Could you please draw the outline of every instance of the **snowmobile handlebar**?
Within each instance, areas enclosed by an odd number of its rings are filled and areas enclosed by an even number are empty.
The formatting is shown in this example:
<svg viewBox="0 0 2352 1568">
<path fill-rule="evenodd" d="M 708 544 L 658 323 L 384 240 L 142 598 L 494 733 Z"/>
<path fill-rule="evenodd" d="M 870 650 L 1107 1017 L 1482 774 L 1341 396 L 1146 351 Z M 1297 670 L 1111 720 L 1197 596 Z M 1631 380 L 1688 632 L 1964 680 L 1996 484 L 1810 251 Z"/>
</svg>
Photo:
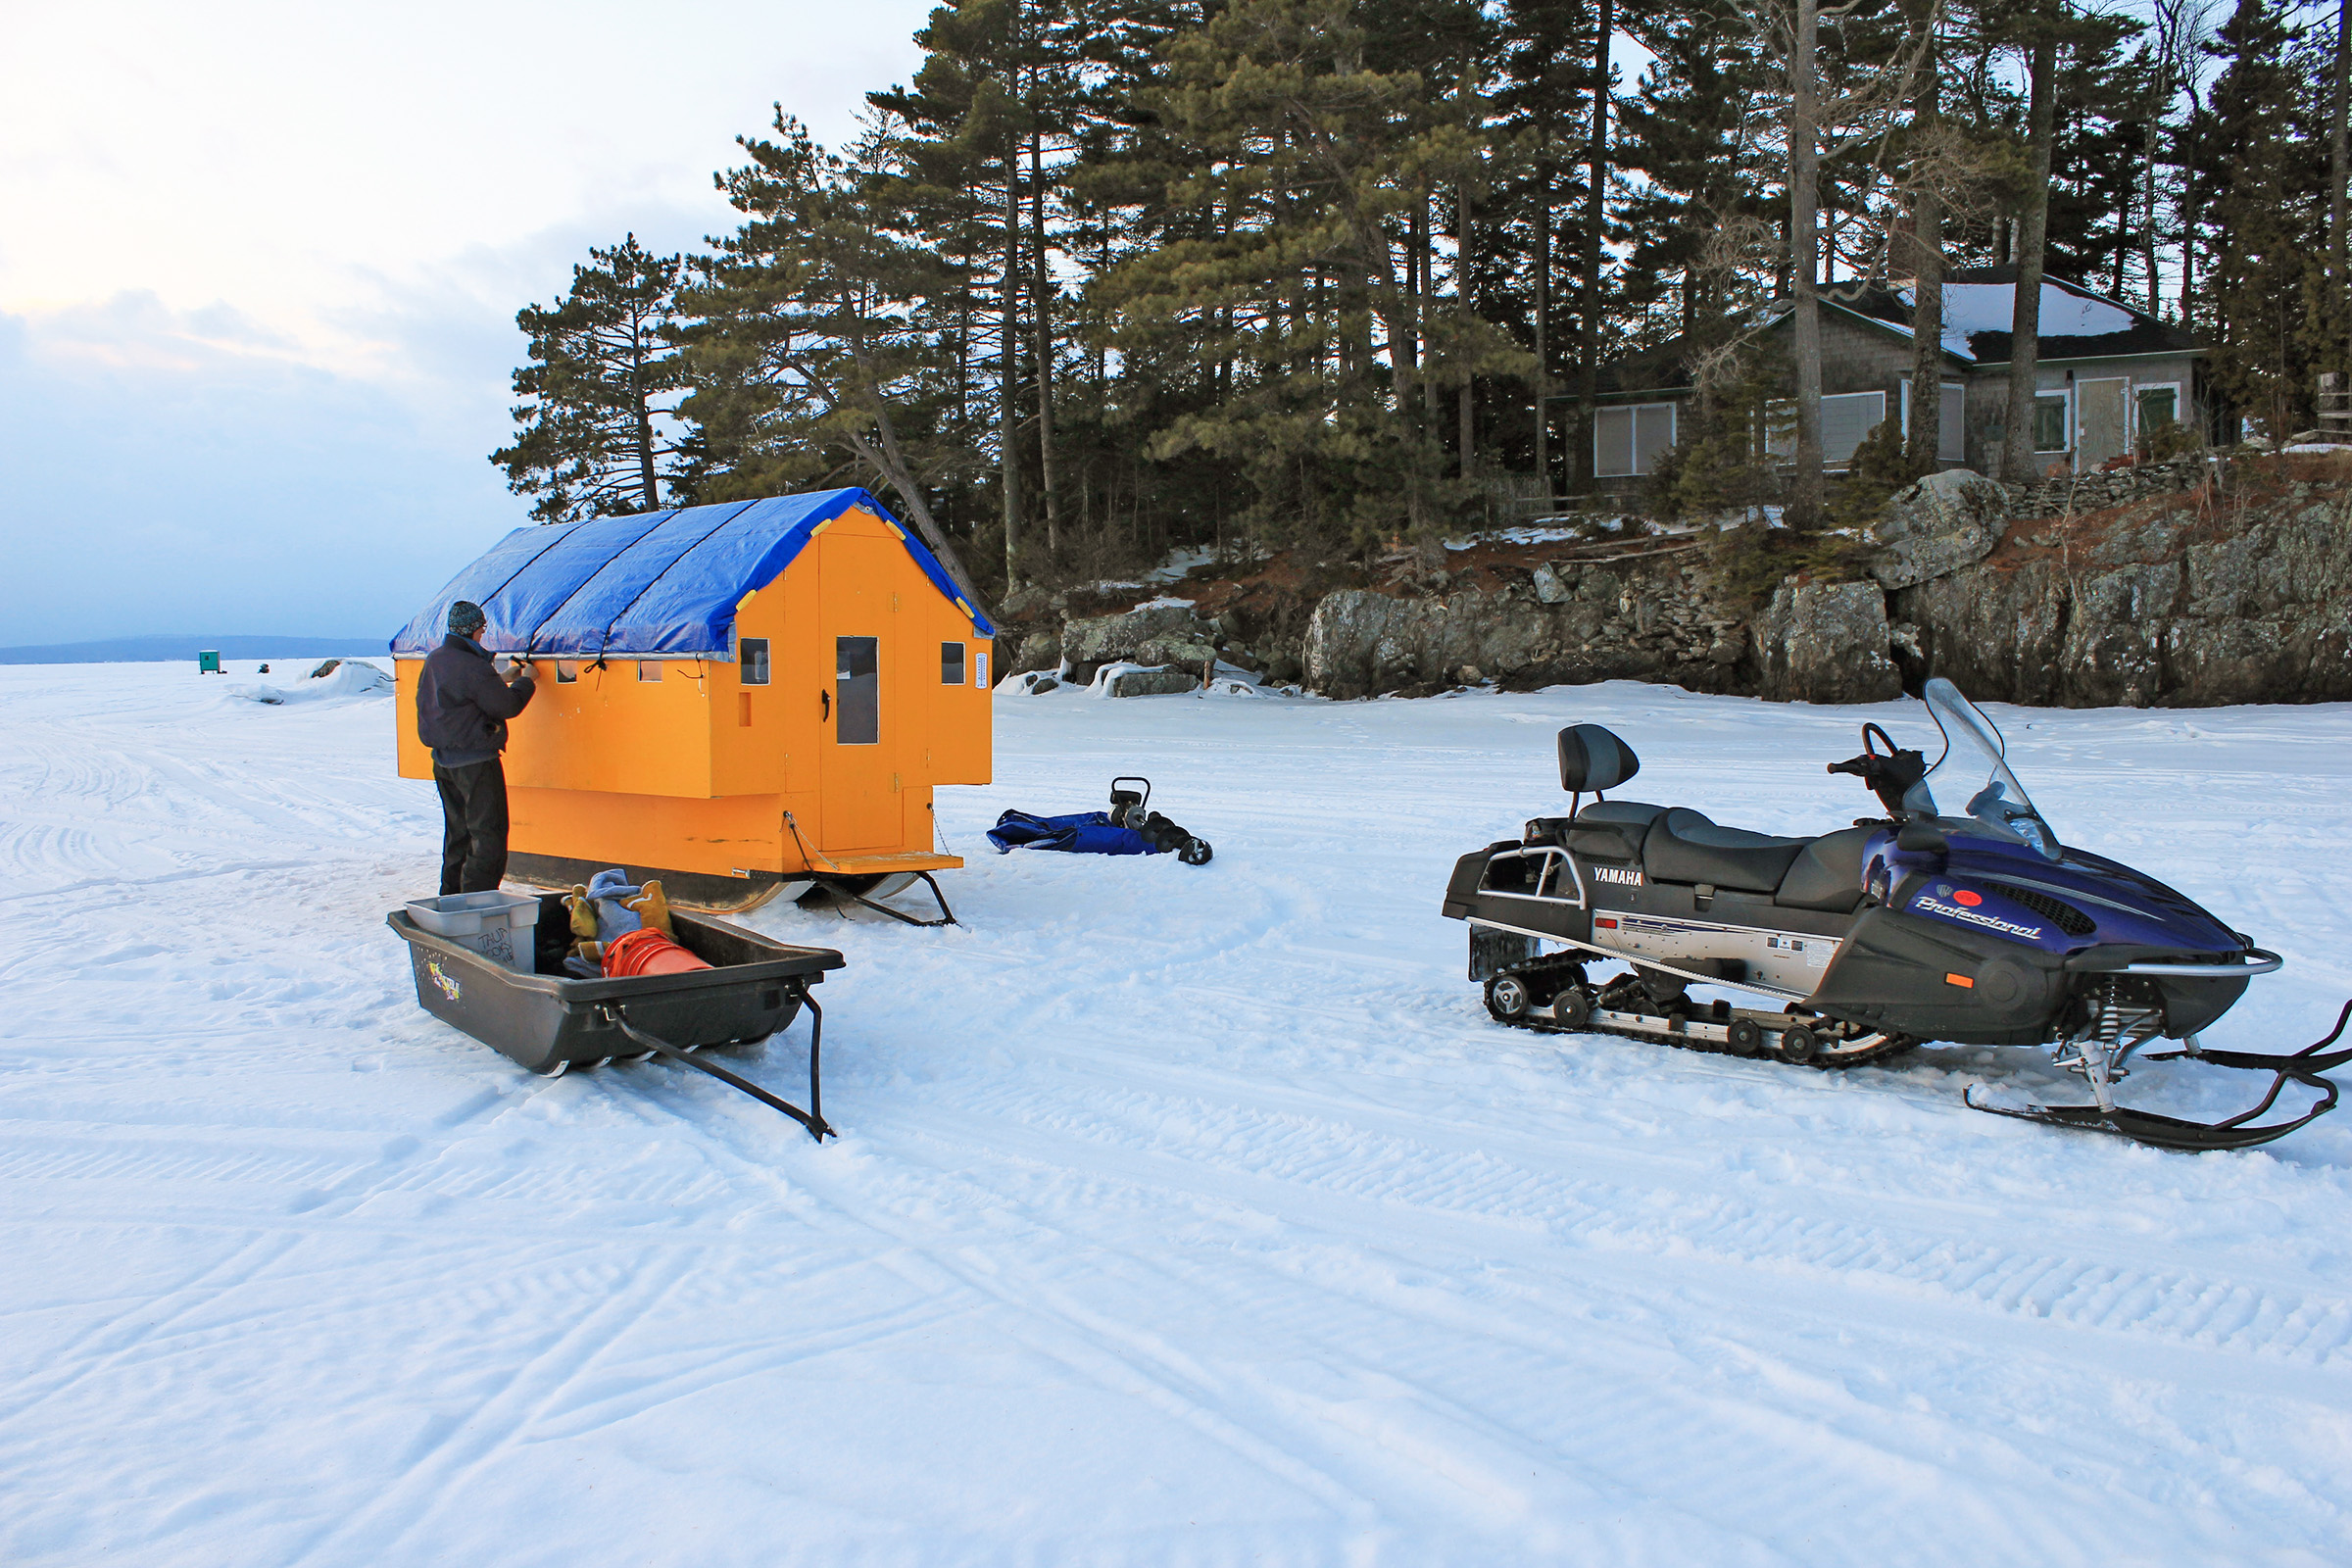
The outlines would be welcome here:
<svg viewBox="0 0 2352 1568">
<path fill-rule="evenodd" d="M 1857 776 L 1876 794 L 1891 817 L 1901 820 L 1907 815 L 1902 802 L 1906 793 L 1924 777 L 1927 769 L 1923 753 L 1897 749 L 1882 727 L 1874 723 L 1863 724 L 1864 754 L 1843 761 L 1827 764 L 1828 773 Z"/>
</svg>

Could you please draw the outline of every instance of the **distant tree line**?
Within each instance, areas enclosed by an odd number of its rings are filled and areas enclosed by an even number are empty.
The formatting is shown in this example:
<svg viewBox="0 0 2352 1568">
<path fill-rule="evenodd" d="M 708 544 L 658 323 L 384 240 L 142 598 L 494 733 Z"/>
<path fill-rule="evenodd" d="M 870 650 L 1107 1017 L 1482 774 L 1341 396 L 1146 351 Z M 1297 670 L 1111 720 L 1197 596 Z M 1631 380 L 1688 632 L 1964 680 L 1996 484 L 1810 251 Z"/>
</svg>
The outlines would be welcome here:
<svg viewBox="0 0 2352 1568">
<path fill-rule="evenodd" d="M 591 253 L 563 301 L 524 309 L 515 442 L 492 457 L 544 521 L 856 482 L 875 488 L 989 589 L 1112 571 L 1176 544 L 1238 541 L 1341 552 L 1436 537 L 1504 487 L 1557 495 L 1590 480 L 1595 371 L 1613 357 L 1688 334 L 1700 386 L 1732 390 L 1758 373 L 1741 326 L 1767 299 L 1794 301 L 1800 430 L 1790 503 L 1800 523 L 1820 509 L 1816 288 L 1841 278 L 1917 278 L 1924 384 L 1933 389 L 1942 270 L 1994 261 L 2080 277 L 2213 337 L 2223 392 L 2276 432 L 2308 420 L 2315 373 L 2346 367 L 2346 17 L 2267 0 L 2150 0 L 2152 20 L 2053 0 L 1740 0 L 1621 9 L 1604 0 L 962 0 L 932 13 L 911 81 L 873 93 L 858 136 L 826 150 L 784 108 L 717 180 L 742 221 L 699 255 L 653 256 L 634 240 Z M 1931 466 L 1935 396 L 1917 397 L 1903 462 Z M 1636 77 L 1614 54 L 1624 36 L 1654 57 Z"/>
</svg>

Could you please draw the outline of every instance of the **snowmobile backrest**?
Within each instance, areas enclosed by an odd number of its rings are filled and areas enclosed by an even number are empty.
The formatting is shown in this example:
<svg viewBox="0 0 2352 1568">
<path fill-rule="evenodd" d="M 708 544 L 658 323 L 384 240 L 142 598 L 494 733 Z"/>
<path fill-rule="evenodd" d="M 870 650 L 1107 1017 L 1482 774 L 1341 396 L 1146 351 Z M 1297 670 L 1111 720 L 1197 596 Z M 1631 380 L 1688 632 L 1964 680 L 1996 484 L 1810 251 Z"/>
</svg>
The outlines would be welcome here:
<svg viewBox="0 0 2352 1568">
<path fill-rule="evenodd" d="M 1617 787 L 1637 775 L 1641 763 L 1632 749 L 1605 727 L 1595 724 L 1581 724 L 1562 729 L 1557 736 L 1562 789 L 1573 793 L 1605 791 Z"/>
</svg>

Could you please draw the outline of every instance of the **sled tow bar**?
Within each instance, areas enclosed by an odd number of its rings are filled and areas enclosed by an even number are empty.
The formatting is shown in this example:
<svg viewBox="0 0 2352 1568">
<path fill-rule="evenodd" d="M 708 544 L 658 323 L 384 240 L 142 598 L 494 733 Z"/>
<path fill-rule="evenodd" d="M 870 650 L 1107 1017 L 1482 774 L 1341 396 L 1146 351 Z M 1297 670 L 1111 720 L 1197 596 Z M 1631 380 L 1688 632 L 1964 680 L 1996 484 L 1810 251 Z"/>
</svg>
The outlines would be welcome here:
<svg viewBox="0 0 2352 1568">
<path fill-rule="evenodd" d="M 810 1108 L 805 1111 L 736 1074 L 686 1052 L 629 1022 L 624 1004 L 608 1004 L 599 1010 L 632 1042 L 668 1058 L 710 1075 L 794 1119 L 821 1144 L 826 1136 L 838 1136 L 821 1114 L 820 1064 L 822 1013 L 805 982 L 795 981 L 791 985 L 811 1014 L 811 1037 L 808 1056 Z"/>
</svg>

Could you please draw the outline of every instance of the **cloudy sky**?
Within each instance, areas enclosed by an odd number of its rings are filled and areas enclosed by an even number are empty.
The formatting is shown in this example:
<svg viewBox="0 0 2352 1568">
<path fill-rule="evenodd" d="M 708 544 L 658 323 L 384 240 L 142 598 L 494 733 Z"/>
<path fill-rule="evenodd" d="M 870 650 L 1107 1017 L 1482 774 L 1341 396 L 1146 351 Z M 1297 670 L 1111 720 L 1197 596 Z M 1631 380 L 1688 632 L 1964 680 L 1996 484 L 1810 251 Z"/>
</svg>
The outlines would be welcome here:
<svg viewBox="0 0 2352 1568">
<path fill-rule="evenodd" d="M 589 0 L 409 0 L 393 5 L 83 3 L 11 8 L 0 61 L 0 647 L 150 633 L 389 635 L 463 564 L 525 516 L 484 456 L 509 437 L 509 375 L 522 349 L 514 312 L 562 293 L 575 260 L 629 231 L 667 251 L 732 225 L 710 178 L 781 103 L 829 140 L 847 131 L 867 90 L 907 76 L 928 0 L 678 0 L 653 7 Z"/>
</svg>

